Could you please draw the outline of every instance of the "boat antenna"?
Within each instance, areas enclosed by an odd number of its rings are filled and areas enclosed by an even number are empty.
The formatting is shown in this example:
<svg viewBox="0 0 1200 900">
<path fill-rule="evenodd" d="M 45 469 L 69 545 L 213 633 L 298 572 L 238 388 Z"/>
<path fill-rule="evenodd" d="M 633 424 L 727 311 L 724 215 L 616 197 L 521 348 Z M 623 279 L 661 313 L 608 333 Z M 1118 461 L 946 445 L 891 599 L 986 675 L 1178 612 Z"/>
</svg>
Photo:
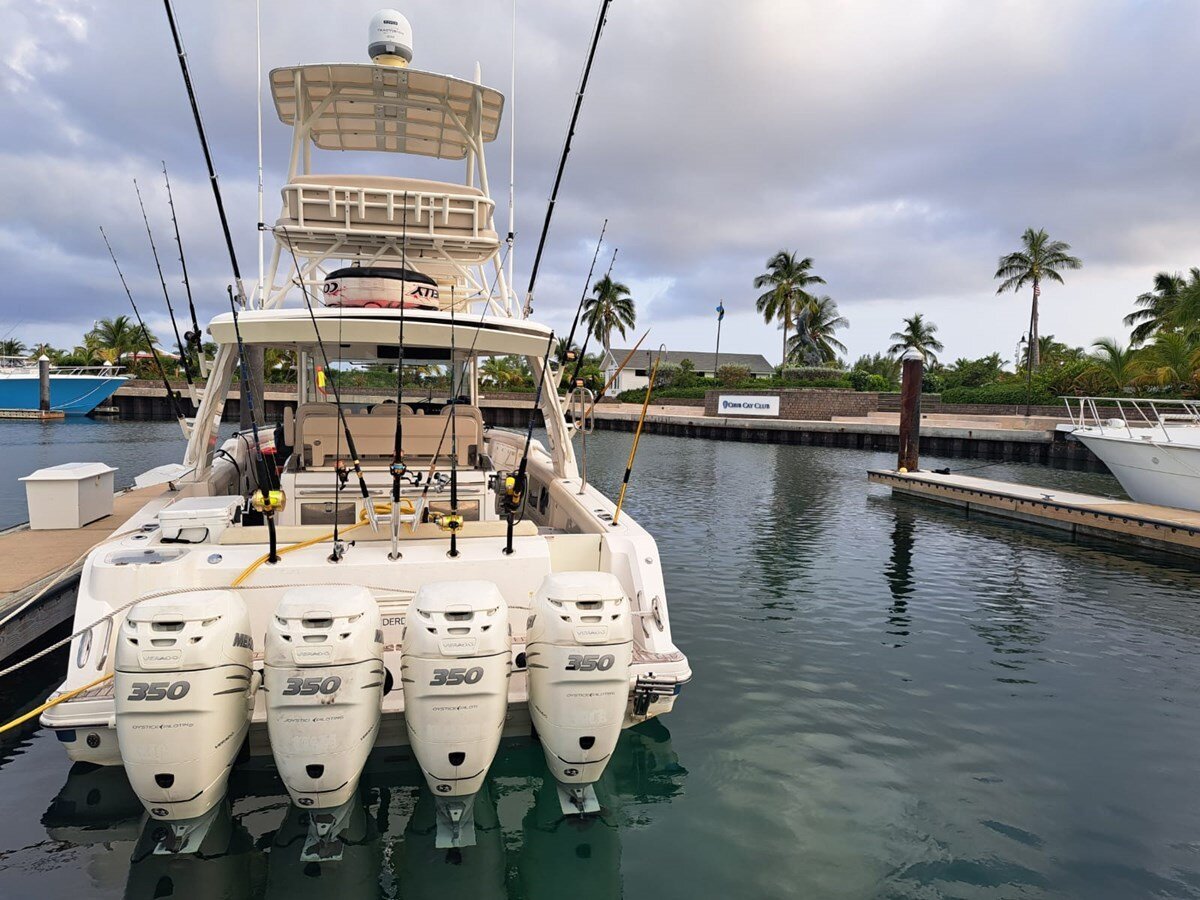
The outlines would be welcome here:
<svg viewBox="0 0 1200 900">
<path fill-rule="evenodd" d="M 603 242 L 608 220 L 605 217 L 587 276 L 568 336 L 562 362 L 564 366 L 566 362 L 574 360 L 575 354 L 572 348 L 576 332 L 590 285 L 596 262 Z"/>
<path fill-rule="evenodd" d="M 304 281 L 301 268 L 289 235 L 285 227 L 278 226 L 282 229 L 295 265 L 298 283 L 311 321 L 324 368 L 329 374 L 329 383 L 333 392 L 336 411 L 352 462 L 368 517 L 373 528 L 378 528 L 374 510 L 353 436 L 348 424 L 340 396 L 340 390 L 333 372 L 313 309 L 307 286 Z M 334 522 L 333 551 L 329 558 L 331 562 L 339 562 L 343 554 L 339 539 L 338 517 L 335 510 Z M 339 491 L 335 493 L 335 500 L 340 497 L 340 483 Z"/>
<path fill-rule="evenodd" d="M 182 272 L 182 280 L 186 292 L 191 320 L 192 331 L 185 333 L 185 339 L 188 345 L 194 348 L 201 371 L 197 374 L 203 375 L 201 332 L 191 291 L 175 208 L 173 201 L 173 195 L 165 162 L 163 161 L 163 172 L 174 231 L 175 240 L 179 253 L 179 260 Z"/>
<path fill-rule="evenodd" d="M 258 247 L 258 281 L 257 286 L 259 307 L 265 306 L 264 253 L 265 240 L 264 223 L 263 136 L 262 83 L 262 67 L 261 10 L 261 0 L 256 0 L 255 6 L 256 22 L 255 28 L 256 50 L 257 173 Z"/>
<path fill-rule="evenodd" d="M 660 345 L 649 374 L 645 397 L 627 462 L 615 510 L 612 519 L 612 525 L 617 525 L 619 520 L 639 445 L 659 365 L 666 352 L 666 345 Z"/>
<path fill-rule="evenodd" d="M 165 281 L 156 247 L 136 177 L 133 182 L 146 229 L 157 271 L 180 355 L 180 361 L 190 391 L 194 391 L 194 387 L 188 355 L 181 337 Z"/>
<path fill-rule="evenodd" d="M 611 0 L 602 0 L 593 35 L 574 105 L 547 208 L 542 230 L 537 247 L 528 285 L 524 310 L 524 317 L 530 316 L 532 312 L 534 289 L 560 186 L 571 147 L 571 143 L 579 116 L 590 73 Z"/>
<path fill-rule="evenodd" d="M 522 509 L 525 501 L 527 482 L 527 464 L 537 412 L 540 406 L 550 359 L 555 340 L 554 333 L 551 332 L 543 360 L 536 393 L 534 406 L 531 412 L 525 438 L 524 448 L 517 473 L 506 477 L 504 488 L 504 509 L 507 521 L 506 542 L 503 553 L 510 556 L 513 552 L 515 517 L 518 510 Z"/>
<path fill-rule="evenodd" d="M 451 321 L 450 344 L 450 411 L 451 455 L 450 498 L 451 511 L 449 517 L 442 517 L 441 527 L 449 532 L 450 538 L 449 558 L 458 558 L 457 533 L 463 526 L 463 519 L 458 510 L 458 462 L 456 416 L 459 396 L 458 383 L 458 368 L 456 354 L 456 318 L 455 309 L 456 303 L 455 286 L 451 285 Z"/>
<path fill-rule="evenodd" d="M 144 340 L 152 355 L 168 397 L 185 436 L 188 434 L 188 427 L 178 394 L 171 387 L 165 368 L 152 342 L 147 328 L 143 320 L 104 230 L 101 225 L 100 232 L 116 269 L 122 285 L 128 298 L 137 320 Z"/>
<path fill-rule="evenodd" d="M 210 183 L 217 209 L 240 303 L 245 309 L 247 302 L 243 282 L 220 189 L 218 180 L 190 74 L 186 54 L 183 48 L 172 5 L 171 0 L 163 0 L 185 86 L 207 168 Z"/>
<path fill-rule="evenodd" d="M 594 329 L 589 327 L 586 331 L 584 343 L 580 351 L 569 385 L 573 388 L 577 383 L 586 354 Z M 613 254 L 605 278 L 609 278 L 611 274 L 619 248 L 614 248 Z"/>
<path fill-rule="evenodd" d="M 275 488 L 260 440 L 258 426 L 253 404 L 253 392 L 250 388 L 250 376 L 245 347 L 240 330 L 237 304 L 234 298 L 233 288 L 231 284 L 227 288 L 238 351 L 240 371 L 242 382 L 241 396 L 247 405 L 255 453 L 257 489 L 251 501 L 254 509 L 263 514 L 268 529 L 269 549 L 267 562 L 274 564 L 279 560 L 274 514 L 283 509 L 284 497 L 282 491 Z"/>
<path fill-rule="evenodd" d="M 508 100 L 508 112 L 510 131 L 509 176 L 509 226 L 507 240 L 509 253 L 507 282 L 510 296 L 505 298 L 506 307 L 512 294 L 515 255 L 512 251 L 515 241 L 515 159 L 516 125 L 515 111 L 516 77 L 517 0 L 512 0 L 510 89 Z"/>
</svg>

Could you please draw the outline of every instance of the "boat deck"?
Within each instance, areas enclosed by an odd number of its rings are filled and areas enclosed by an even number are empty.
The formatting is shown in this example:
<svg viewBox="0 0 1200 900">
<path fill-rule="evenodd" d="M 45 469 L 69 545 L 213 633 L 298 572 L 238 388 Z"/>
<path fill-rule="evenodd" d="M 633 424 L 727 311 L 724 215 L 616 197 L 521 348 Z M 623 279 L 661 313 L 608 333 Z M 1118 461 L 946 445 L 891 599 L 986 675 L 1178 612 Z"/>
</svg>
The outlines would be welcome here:
<svg viewBox="0 0 1200 900">
<path fill-rule="evenodd" d="M 148 502 L 159 496 L 167 489 L 166 485 L 123 491 L 115 495 L 113 513 L 79 529 L 34 531 L 24 524 L 0 533 L 0 621 L 4 619 L 67 569 L 54 588 L 0 629 L 0 660 L 7 658 L 71 618 L 74 610 L 74 595 L 83 557 L 89 549 L 117 531 Z"/>
<path fill-rule="evenodd" d="M 969 513 L 977 512 L 1065 530 L 1076 536 L 1094 537 L 1200 557 L 1200 512 L 968 476 L 920 471 L 907 473 L 885 470 L 871 470 L 868 474 L 869 483 L 891 487 L 892 492 L 959 507 Z"/>
</svg>

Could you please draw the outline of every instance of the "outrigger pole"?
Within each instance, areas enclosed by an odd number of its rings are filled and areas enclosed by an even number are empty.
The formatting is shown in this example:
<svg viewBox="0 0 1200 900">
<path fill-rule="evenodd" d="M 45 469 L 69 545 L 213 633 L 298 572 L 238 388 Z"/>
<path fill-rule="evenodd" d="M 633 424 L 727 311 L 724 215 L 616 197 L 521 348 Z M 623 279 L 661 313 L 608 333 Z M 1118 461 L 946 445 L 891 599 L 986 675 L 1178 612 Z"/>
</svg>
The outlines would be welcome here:
<svg viewBox="0 0 1200 900">
<path fill-rule="evenodd" d="M 187 353 L 177 323 L 154 240 L 136 177 L 133 182 L 146 229 L 157 271 L 180 355 L 180 362 L 183 369 L 188 386 L 194 402 L 194 385 Z"/>
<path fill-rule="evenodd" d="M 150 335 L 138 309 L 104 230 L 101 225 L 100 232 L 116 269 L 121 282 L 138 322 L 144 340 L 152 355 L 166 391 L 167 396 L 173 407 L 183 432 L 186 438 L 189 431 L 185 415 L 182 409 L 178 395 L 171 386 L 164 366 L 151 340 Z"/>
<path fill-rule="evenodd" d="M 586 415 L 590 416 L 600 398 L 616 380 L 640 347 L 642 343 L 648 335 L 650 329 L 647 329 L 629 352 L 613 374 L 606 382 L 597 396 L 597 397 L 589 407 Z"/>
<path fill-rule="evenodd" d="M 458 501 L 458 469 L 456 411 L 458 404 L 458 369 L 456 357 L 456 317 L 455 312 L 456 300 L 454 287 L 452 284 L 450 349 L 450 416 L 451 444 L 450 515 L 441 517 L 441 527 L 450 532 L 450 541 L 449 558 L 458 558 L 457 533 L 463 526 L 463 517 L 459 514 Z"/>
<path fill-rule="evenodd" d="M 530 276 L 524 308 L 524 317 L 531 315 L 536 281 L 556 202 L 559 189 L 561 183 L 591 70 L 611 0 L 602 0 L 595 29 L 577 93 L 573 110 L 549 201 Z"/>
<path fill-rule="evenodd" d="M 202 378 L 205 374 L 202 341 L 202 332 L 198 323 L 197 316 L 186 267 L 186 263 L 173 199 L 173 195 L 165 162 L 163 160 L 163 172 L 174 231 L 175 240 L 179 253 L 179 258 L 182 274 L 182 282 L 185 288 L 188 301 L 192 330 L 186 333 L 184 337 L 188 345 L 193 348 L 197 355 L 198 373 Z"/>
</svg>

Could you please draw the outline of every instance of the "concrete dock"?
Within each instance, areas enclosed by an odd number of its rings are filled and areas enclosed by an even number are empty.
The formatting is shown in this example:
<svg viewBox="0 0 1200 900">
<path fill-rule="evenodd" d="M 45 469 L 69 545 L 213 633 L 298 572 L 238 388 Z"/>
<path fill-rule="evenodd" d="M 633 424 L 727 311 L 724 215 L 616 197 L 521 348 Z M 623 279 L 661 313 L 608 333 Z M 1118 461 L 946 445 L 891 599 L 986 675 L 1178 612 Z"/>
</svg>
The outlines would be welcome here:
<svg viewBox="0 0 1200 900">
<path fill-rule="evenodd" d="M 26 524 L 0 532 L 0 623 L 0 662 L 36 643 L 71 619 L 83 556 L 92 547 L 123 528 L 124 524 L 148 502 L 167 489 L 165 485 L 121 492 L 115 495 L 113 513 L 79 529 L 33 531 Z M 51 583 L 51 588 L 35 602 L 22 609 L 25 603 Z"/>
<path fill-rule="evenodd" d="M 956 507 L 968 514 L 985 514 L 1053 528 L 1068 532 L 1072 537 L 1085 536 L 1200 558 L 1200 512 L 1158 506 L 969 476 L 921 471 L 904 473 L 888 470 L 870 470 L 867 477 L 870 483 L 890 487 L 893 493 Z"/>
</svg>

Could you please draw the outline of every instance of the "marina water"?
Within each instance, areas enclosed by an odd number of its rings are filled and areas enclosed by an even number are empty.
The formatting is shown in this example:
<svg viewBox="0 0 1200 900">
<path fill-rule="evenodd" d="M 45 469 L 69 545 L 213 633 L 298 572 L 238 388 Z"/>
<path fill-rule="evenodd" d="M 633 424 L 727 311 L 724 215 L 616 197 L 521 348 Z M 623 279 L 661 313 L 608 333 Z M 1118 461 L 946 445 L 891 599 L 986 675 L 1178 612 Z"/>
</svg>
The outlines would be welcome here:
<svg viewBox="0 0 1200 900">
<path fill-rule="evenodd" d="M 540 750 L 532 742 L 505 742 L 475 811 L 480 844 L 460 851 L 435 850 L 430 797 L 407 750 L 375 755 L 364 778 L 355 834 L 339 864 L 304 863 L 298 858 L 305 829 L 268 760 L 241 766 L 231 781 L 228 851 L 211 859 L 148 857 L 141 808 L 119 769 L 71 770 L 52 736 L 29 727 L 0 741 L 0 782 L 6 802 L 0 821 L 0 897 L 376 897 L 910 897 L 1200 897 L 1200 642 L 1199 573 L 1187 561 L 1099 544 L 1071 543 L 1062 536 L 902 500 L 864 483 L 867 468 L 892 462 L 886 455 L 844 450 L 715 442 L 645 435 L 627 505 L 658 540 L 668 580 L 674 629 L 696 672 L 679 711 L 624 734 L 599 790 L 604 817 L 582 825 L 561 820 Z M 39 466 L 80 458 L 119 465 L 119 484 L 151 466 L 179 459 L 182 446 L 175 423 L 66 422 L 47 425 L 5 423 L 0 469 L 0 525 L 25 519 L 17 477 Z M 0 709 L 30 707 L 59 682 L 65 657 L 59 655 L 0 685 Z M 611 496 L 620 482 L 630 435 L 598 432 L 588 438 L 589 477 Z M 1064 488 L 1117 493 L 1108 476 L 1001 464 L 980 474 Z M 979 463 L 925 459 L 960 471 Z"/>
</svg>

